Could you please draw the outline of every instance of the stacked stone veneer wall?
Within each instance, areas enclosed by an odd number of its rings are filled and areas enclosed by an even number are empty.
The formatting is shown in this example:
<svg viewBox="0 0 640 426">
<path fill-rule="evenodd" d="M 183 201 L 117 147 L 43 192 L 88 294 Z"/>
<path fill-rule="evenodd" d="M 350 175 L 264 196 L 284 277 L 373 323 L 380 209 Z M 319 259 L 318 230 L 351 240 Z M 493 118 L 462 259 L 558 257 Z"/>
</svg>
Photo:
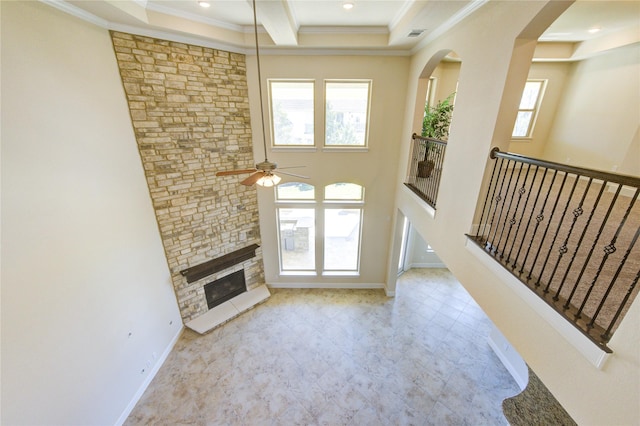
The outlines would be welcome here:
<svg viewBox="0 0 640 426">
<path fill-rule="evenodd" d="M 248 289 L 264 283 L 262 252 L 258 249 L 254 258 L 188 285 L 180 271 L 255 243 L 260 245 L 256 189 L 238 183 L 238 177 L 215 177 L 216 171 L 252 167 L 253 162 L 245 55 L 117 32 L 111 32 L 112 40 L 129 107 L 132 122 L 182 318 L 186 322 L 208 311 L 203 285 L 244 267 Z"/>
</svg>

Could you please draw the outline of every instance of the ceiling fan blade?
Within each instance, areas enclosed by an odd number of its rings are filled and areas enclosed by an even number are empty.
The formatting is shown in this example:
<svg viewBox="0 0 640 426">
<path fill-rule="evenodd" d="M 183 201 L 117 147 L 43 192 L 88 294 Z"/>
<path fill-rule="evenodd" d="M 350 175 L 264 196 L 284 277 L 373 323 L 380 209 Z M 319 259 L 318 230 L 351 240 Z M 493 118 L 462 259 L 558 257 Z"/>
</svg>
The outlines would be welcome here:
<svg viewBox="0 0 640 426">
<path fill-rule="evenodd" d="M 280 171 L 280 169 L 279 169 L 278 168 L 277 173 L 290 176 L 306 179 L 310 179 L 308 178 L 310 177 L 301 175 L 285 172 Z"/>
<path fill-rule="evenodd" d="M 307 166 L 304 165 L 300 165 L 298 166 L 294 166 L 282 167 L 278 167 L 278 170 L 286 169 L 299 168 L 303 168 Z"/>
<path fill-rule="evenodd" d="M 256 171 L 256 172 L 248 177 L 242 181 L 240 183 L 247 186 L 251 186 L 254 184 L 261 178 L 265 175 L 265 172 L 261 171 Z"/>
<path fill-rule="evenodd" d="M 224 176 L 241 174 L 252 173 L 256 171 L 255 167 L 254 169 L 242 169 L 238 170 L 220 171 L 216 173 L 216 176 Z"/>
</svg>

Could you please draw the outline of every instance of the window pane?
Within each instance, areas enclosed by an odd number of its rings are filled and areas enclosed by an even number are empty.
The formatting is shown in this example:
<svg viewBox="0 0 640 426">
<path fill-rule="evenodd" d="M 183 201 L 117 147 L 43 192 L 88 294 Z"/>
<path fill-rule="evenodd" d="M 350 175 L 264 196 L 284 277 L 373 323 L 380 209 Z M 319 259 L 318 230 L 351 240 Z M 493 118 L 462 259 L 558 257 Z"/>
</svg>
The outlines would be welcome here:
<svg viewBox="0 0 640 426">
<path fill-rule="evenodd" d="M 325 139 L 325 144 L 329 146 L 365 146 L 367 126 L 370 82 L 326 82 Z"/>
<path fill-rule="evenodd" d="M 346 200 L 363 201 L 363 187 L 359 185 L 350 183 L 338 183 L 334 184 L 328 185 L 325 188 L 325 200 Z"/>
<path fill-rule="evenodd" d="M 278 208 L 278 221 L 280 237 L 280 249 L 281 271 L 296 271 L 315 270 L 315 213 L 314 209 L 282 208 Z"/>
<path fill-rule="evenodd" d="M 276 199 L 280 201 L 287 200 L 315 200 L 315 195 L 314 186 L 305 183 L 297 182 L 289 182 L 276 186 Z"/>
<path fill-rule="evenodd" d="M 514 128 L 513 135 L 511 136 L 518 137 L 528 137 L 528 131 L 530 122 L 533 115 L 533 111 L 519 111 L 517 116 L 516 121 Z"/>
<path fill-rule="evenodd" d="M 358 271 L 360 237 L 361 209 L 325 209 L 325 233 L 324 256 L 324 270 L 331 271 Z"/>
<path fill-rule="evenodd" d="M 520 104 L 519 109 L 534 109 L 536 105 L 538 97 L 542 82 L 538 81 L 528 81 L 525 85 Z"/>
<path fill-rule="evenodd" d="M 274 145 L 279 146 L 301 145 L 308 146 L 314 145 L 314 82 L 290 82 L 270 81 L 271 116 Z"/>
</svg>

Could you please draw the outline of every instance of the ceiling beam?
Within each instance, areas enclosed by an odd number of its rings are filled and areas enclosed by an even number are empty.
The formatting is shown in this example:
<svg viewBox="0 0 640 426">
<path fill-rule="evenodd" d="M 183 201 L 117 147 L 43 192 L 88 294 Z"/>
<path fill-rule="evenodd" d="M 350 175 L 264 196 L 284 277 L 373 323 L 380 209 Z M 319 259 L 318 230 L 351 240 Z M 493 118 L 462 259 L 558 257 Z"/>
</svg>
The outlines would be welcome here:
<svg viewBox="0 0 640 426">
<path fill-rule="evenodd" d="M 265 29 L 275 44 L 279 46 L 294 46 L 298 45 L 297 27 L 287 0 L 276 0 L 274 1 L 256 1 L 257 15 L 258 21 Z M 251 0 L 248 1 L 252 4 Z"/>
</svg>

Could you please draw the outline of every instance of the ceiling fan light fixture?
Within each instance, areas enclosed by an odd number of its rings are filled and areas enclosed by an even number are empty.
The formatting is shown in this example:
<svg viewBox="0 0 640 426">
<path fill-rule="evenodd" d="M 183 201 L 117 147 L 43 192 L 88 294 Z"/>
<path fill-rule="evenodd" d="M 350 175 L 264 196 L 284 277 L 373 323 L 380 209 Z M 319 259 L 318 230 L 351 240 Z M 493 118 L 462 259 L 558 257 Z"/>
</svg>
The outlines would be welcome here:
<svg viewBox="0 0 640 426">
<path fill-rule="evenodd" d="M 258 185 L 264 187 L 271 187 L 275 186 L 281 181 L 280 177 L 274 174 L 263 175 L 256 183 Z"/>
</svg>

